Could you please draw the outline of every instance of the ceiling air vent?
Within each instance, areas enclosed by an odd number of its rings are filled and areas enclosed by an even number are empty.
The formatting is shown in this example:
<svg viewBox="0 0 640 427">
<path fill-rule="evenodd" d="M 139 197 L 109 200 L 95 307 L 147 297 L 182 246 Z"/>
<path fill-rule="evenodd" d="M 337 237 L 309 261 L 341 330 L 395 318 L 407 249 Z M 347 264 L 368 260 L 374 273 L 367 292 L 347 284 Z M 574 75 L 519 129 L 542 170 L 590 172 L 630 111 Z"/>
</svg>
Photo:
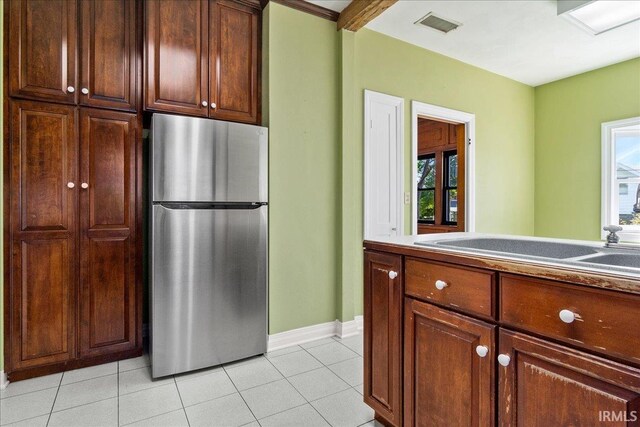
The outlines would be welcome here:
<svg viewBox="0 0 640 427">
<path fill-rule="evenodd" d="M 424 26 L 445 34 L 457 28 L 463 24 L 435 15 L 432 11 L 422 18 L 415 23 L 415 24 Z"/>
</svg>

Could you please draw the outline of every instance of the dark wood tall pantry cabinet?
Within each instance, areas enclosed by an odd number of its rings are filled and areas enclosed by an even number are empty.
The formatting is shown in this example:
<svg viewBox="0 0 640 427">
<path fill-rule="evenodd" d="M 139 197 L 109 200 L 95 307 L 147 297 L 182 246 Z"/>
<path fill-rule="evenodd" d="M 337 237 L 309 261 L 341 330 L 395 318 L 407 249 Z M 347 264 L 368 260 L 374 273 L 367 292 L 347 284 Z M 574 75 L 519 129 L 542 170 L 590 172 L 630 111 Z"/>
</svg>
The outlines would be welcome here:
<svg viewBox="0 0 640 427">
<path fill-rule="evenodd" d="M 141 240 L 138 232 L 141 228 L 141 66 L 142 31 L 137 23 L 141 17 L 142 3 L 134 0 L 12 0 L 5 3 L 6 29 L 5 42 L 8 103 L 5 108 L 5 297 L 6 328 L 5 369 L 13 380 L 139 355 L 142 351 Z"/>
</svg>

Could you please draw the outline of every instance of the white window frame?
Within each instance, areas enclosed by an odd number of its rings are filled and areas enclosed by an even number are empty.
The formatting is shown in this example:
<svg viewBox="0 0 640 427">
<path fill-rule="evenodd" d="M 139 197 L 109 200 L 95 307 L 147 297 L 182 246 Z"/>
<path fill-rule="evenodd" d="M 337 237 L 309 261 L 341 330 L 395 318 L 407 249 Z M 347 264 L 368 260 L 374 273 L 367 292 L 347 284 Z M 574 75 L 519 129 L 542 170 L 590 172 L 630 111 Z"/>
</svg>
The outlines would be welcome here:
<svg viewBox="0 0 640 427">
<path fill-rule="evenodd" d="M 475 114 L 464 112 L 413 100 L 411 104 L 412 110 L 411 114 L 412 142 L 411 147 L 412 159 L 411 172 L 412 198 L 412 234 L 418 234 L 418 220 L 417 215 L 418 195 L 416 178 L 417 172 L 418 144 L 418 118 L 425 118 L 465 125 L 466 137 L 466 154 L 465 161 L 466 165 L 465 200 L 465 231 L 474 233 L 476 228 L 475 177 Z"/>
<path fill-rule="evenodd" d="M 601 127 L 602 155 L 601 181 L 602 185 L 601 189 L 601 237 L 604 241 L 608 233 L 602 229 L 602 227 L 612 224 L 617 224 L 618 213 L 618 199 L 619 195 L 614 174 L 616 170 L 615 160 L 615 150 L 614 143 L 616 135 L 627 132 L 638 132 L 640 129 L 640 116 L 626 119 L 602 123 Z M 635 242 L 640 242 L 640 226 L 623 226 L 624 230 L 618 233 L 622 241 Z M 631 187 L 628 191 L 634 191 Z"/>
</svg>

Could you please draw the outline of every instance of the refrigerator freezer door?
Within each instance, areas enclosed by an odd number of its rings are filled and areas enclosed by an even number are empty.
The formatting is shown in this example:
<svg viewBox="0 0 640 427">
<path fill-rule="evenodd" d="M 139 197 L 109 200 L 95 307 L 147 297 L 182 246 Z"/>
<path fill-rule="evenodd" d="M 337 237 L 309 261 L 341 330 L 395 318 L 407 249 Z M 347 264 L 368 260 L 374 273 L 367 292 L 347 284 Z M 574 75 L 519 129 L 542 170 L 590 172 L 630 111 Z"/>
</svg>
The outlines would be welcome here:
<svg viewBox="0 0 640 427">
<path fill-rule="evenodd" d="M 267 152 L 268 130 L 262 127 L 205 119 L 158 114 L 154 114 L 152 119 L 151 134 L 153 194 L 153 201 L 159 202 L 184 201 L 196 202 L 200 201 L 233 202 L 267 202 Z"/>
<path fill-rule="evenodd" d="M 266 352 L 267 336 L 267 316 L 266 307 L 267 285 L 267 206 L 243 209 L 173 209 L 157 204 L 153 208 L 152 227 L 153 251 L 152 255 L 151 306 L 152 333 L 151 346 L 152 374 L 154 378 L 220 364 Z"/>
</svg>

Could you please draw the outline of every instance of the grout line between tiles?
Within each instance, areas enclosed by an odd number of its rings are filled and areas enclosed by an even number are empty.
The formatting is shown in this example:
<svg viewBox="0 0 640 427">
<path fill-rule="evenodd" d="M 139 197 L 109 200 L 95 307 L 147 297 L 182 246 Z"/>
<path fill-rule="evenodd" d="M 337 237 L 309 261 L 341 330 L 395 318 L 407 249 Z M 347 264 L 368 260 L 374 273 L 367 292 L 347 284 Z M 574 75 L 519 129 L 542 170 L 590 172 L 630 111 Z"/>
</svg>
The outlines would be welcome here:
<svg viewBox="0 0 640 427">
<path fill-rule="evenodd" d="M 232 380 L 223 364 L 222 366 L 224 371 L 239 395 L 250 412 L 256 421 L 260 424 L 257 417 L 256 416 L 251 408 L 246 401 L 244 397 L 240 392 L 240 391 Z"/>
<path fill-rule="evenodd" d="M 182 409 L 185 414 L 185 416 L 187 419 L 188 426 L 190 427 L 190 422 L 187 416 L 186 415 L 186 409 L 182 398 L 181 395 L 175 376 L 173 376 L 174 384 L 178 393 L 179 398 L 180 398 Z"/>
<path fill-rule="evenodd" d="M 120 424 L 120 412 L 119 408 L 120 398 L 120 361 L 117 361 L 117 365 L 116 369 L 117 373 L 117 398 L 116 396 L 117 402 L 117 421 L 118 427 Z"/>
<path fill-rule="evenodd" d="M 62 375 L 61 375 L 57 390 L 56 389 L 56 394 L 55 396 L 49 412 L 49 417 L 48 415 L 46 426 L 48 426 L 50 421 L 51 416 L 53 412 L 53 407 L 54 409 L 55 405 L 59 391 L 61 386 L 62 380 L 64 376 L 64 371 Z"/>
<path fill-rule="evenodd" d="M 304 399 L 306 403 L 304 404 L 307 404 L 313 408 L 318 414 L 327 424 L 331 426 L 332 425 L 311 403 L 289 380 L 287 376 L 282 375 L 285 379 L 296 392 Z M 317 368 L 317 369 L 321 369 L 322 367 L 326 367 L 322 362 L 318 360 L 318 361 L 322 366 L 321 368 Z M 280 372 L 276 366 L 270 361 L 269 361 L 274 367 L 279 372 Z M 307 350 L 303 348 L 303 350 L 305 350 L 306 351 Z M 306 372 L 310 372 L 312 371 L 308 371 Z M 291 408 L 289 409 L 293 409 L 295 408 Z M 261 425 L 259 421 L 258 421 L 260 425 Z"/>
<path fill-rule="evenodd" d="M 7 396 L 0 399 L 0 401 L 17 397 L 23 396 L 28 394 L 35 393 L 60 387 L 60 385 L 55 385 L 57 386 L 53 386 L 31 391 L 25 392 L 10 396 Z"/>
<path fill-rule="evenodd" d="M 119 427 L 125 427 L 134 424 L 157 417 L 165 415 L 170 413 L 179 411 L 181 409 L 176 409 L 169 411 L 154 415 L 149 417 L 134 421 L 130 423 L 124 424 L 118 424 Z M 187 419 L 186 415 L 186 412 L 183 407 L 181 411 L 185 412 L 185 416 Z"/>
</svg>

